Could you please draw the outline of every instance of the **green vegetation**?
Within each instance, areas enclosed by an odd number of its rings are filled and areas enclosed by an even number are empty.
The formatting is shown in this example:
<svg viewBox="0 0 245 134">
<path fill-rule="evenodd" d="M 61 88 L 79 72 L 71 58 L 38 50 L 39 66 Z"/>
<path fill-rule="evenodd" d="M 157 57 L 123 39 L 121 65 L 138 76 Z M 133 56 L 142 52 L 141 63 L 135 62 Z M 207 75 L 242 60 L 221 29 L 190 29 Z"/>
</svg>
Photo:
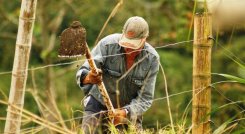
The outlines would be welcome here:
<svg viewBox="0 0 245 134">
<path fill-rule="evenodd" d="M 60 121 L 64 121 L 68 128 L 72 130 L 78 130 L 82 115 L 83 107 L 80 103 L 84 96 L 83 93 L 76 84 L 75 75 L 79 65 L 83 64 L 84 58 L 74 59 L 62 59 L 57 57 L 59 42 L 59 34 L 74 20 L 79 20 L 87 30 L 87 41 L 91 48 L 93 47 L 97 36 L 112 10 L 118 1 L 114 0 L 47 0 L 39 0 L 37 4 L 37 14 L 35 23 L 32 48 L 31 53 L 25 99 L 25 109 L 39 116 L 55 122 Z M 233 29 L 217 32 L 214 43 L 212 55 L 212 103 L 211 122 L 212 131 L 216 134 L 233 132 L 239 134 L 245 132 L 245 123 L 244 118 L 245 102 L 245 62 L 245 44 L 245 30 L 244 26 L 234 26 Z M 181 0 L 125 0 L 114 16 L 109 22 L 102 35 L 102 37 L 115 32 L 121 32 L 124 22 L 128 17 L 137 15 L 143 17 L 149 22 L 150 28 L 150 35 L 147 41 L 155 47 L 158 47 L 173 43 L 189 40 L 193 38 L 191 28 L 193 11 L 196 7 L 194 1 Z M 187 42 L 156 49 L 160 56 L 160 61 L 164 69 L 167 78 L 170 103 L 175 128 L 177 133 L 185 133 L 190 132 L 191 122 L 191 112 L 192 84 L 192 41 Z M 11 2 L 7 1 L 0 1 L 0 96 L 0 100 L 7 101 L 11 80 L 11 72 L 13 64 L 16 36 L 18 25 L 18 17 L 21 4 L 21 0 L 12 0 Z M 155 100 L 150 110 L 145 113 L 143 125 L 145 129 L 145 133 L 171 133 L 170 118 L 168 113 L 166 97 L 162 72 L 159 72 L 155 92 Z M 50 130 L 41 128 L 38 124 L 33 122 L 29 119 L 25 119 L 22 126 L 23 132 L 30 133 L 34 133 L 40 129 L 40 133 L 46 133 Z M 4 132 L 3 131 L 6 113 L 6 105 L 0 103 L 0 133 Z M 56 118 L 51 115 L 48 111 L 52 111 Z M 60 63 L 68 63 L 70 64 L 58 65 Z M 54 66 L 48 67 L 49 64 L 54 64 Z M 63 123 L 55 123 L 61 126 Z M 7 72 L 5 75 L 1 72 Z"/>
</svg>

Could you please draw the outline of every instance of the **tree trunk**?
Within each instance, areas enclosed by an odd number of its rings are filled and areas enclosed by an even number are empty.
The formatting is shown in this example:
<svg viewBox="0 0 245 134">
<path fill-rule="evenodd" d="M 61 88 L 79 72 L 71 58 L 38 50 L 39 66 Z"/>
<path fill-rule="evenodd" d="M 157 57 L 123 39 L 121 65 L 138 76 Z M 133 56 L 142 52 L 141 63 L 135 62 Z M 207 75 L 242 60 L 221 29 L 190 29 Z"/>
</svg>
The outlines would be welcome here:
<svg viewBox="0 0 245 134">
<path fill-rule="evenodd" d="M 12 73 L 11 88 L 10 87 L 9 102 L 8 111 L 6 120 L 4 133 L 14 133 L 12 134 L 20 133 L 21 120 L 21 116 L 22 112 L 12 107 L 12 105 L 19 106 L 17 107 L 23 108 L 24 102 L 24 98 L 26 83 L 28 72 L 28 66 L 30 54 L 32 40 L 32 36 L 34 24 L 36 8 L 37 0 L 22 0 L 22 2 L 19 20 L 19 24 L 17 37 L 15 53 L 13 69 Z"/>
<path fill-rule="evenodd" d="M 210 86 L 211 80 L 211 56 L 212 40 L 209 39 L 210 35 L 212 38 L 212 30 L 211 15 L 207 13 L 203 13 L 205 14 L 197 14 L 194 19 L 194 35 L 193 56 L 193 94 L 192 115 L 192 122 L 193 126 L 192 130 L 192 134 L 207 134 L 211 133 L 210 128 L 210 121 L 211 100 L 211 90 Z"/>
</svg>

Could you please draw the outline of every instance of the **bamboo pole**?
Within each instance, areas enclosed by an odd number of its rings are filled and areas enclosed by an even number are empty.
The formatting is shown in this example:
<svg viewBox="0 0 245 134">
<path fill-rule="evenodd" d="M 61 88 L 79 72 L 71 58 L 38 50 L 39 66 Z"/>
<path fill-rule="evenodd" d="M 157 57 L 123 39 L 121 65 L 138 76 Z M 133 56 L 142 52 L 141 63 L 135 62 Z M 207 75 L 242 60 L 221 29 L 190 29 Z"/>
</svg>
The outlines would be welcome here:
<svg viewBox="0 0 245 134">
<path fill-rule="evenodd" d="M 21 119 L 21 114 L 21 110 L 17 110 L 11 105 L 15 105 L 21 108 L 23 108 L 24 102 L 24 98 L 26 83 L 28 71 L 27 72 L 28 66 L 31 47 L 33 29 L 35 17 L 36 8 L 37 0 L 22 0 L 20 15 L 19 20 L 19 24 L 17 37 L 15 53 L 14 61 L 11 84 L 9 96 L 9 103 L 12 104 L 8 106 L 8 110 L 5 126 L 4 133 L 9 134 L 15 133 L 20 133 Z M 20 113 L 20 114 L 15 114 L 14 112 Z"/>
<path fill-rule="evenodd" d="M 211 100 L 211 90 L 210 86 L 211 80 L 211 56 L 212 40 L 209 39 L 209 37 L 212 37 L 212 32 L 211 15 L 207 13 L 202 13 L 204 14 L 196 14 L 194 20 L 194 35 L 193 56 L 193 93 L 192 114 L 192 134 L 204 134 L 211 133 L 209 119 L 210 121 Z"/>
</svg>

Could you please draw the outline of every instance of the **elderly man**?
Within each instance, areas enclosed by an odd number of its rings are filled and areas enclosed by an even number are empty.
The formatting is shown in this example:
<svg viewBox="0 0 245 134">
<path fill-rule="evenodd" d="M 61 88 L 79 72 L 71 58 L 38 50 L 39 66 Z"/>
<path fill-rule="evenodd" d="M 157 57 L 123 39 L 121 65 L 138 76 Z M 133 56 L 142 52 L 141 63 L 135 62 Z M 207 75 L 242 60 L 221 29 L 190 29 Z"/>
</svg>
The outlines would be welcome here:
<svg viewBox="0 0 245 134">
<path fill-rule="evenodd" d="M 85 93 L 86 97 L 84 101 L 84 112 L 82 128 L 85 133 L 95 133 L 98 129 L 101 123 L 103 131 L 107 130 L 104 124 L 107 124 L 105 120 L 107 115 L 100 112 L 107 110 L 105 106 L 101 95 L 96 84 L 102 80 L 103 81 L 112 103 L 116 110 L 115 119 L 122 117 L 129 119 L 138 129 L 142 129 L 142 114 L 149 109 L 152 103 L 154 93 L 156 78 L 159 68 L 159 56 L 155 50 L 146 40 L 149 34 L 149 30 L 148 23 L 141 17 L 136 16 L 128 19 L 124 25 L 122 34 L 117 33 L 109 35 L 99 41 L 98 45 L 92 50 L 92 55 L 97 66 L 102 72 L 98 74 L 94 74 L 90 69 L 87 60 L 78 71 L 76 76 L 77 78 L 77 82 L 80 87 Z"/>
</svg>

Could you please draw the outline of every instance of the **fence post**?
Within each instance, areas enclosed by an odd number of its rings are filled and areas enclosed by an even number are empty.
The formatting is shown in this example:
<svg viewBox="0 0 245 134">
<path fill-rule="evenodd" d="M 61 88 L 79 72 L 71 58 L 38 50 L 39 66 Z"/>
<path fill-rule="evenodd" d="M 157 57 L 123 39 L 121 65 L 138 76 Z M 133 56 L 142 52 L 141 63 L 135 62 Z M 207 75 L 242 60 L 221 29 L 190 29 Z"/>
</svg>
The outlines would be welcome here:
<svg viewBox="0 0 245 134">
<path fill-rule="evenodd" d="M 211 133 L 210 124 L 210 114 L 209 116 L 211 109 L 211 86 L 210 88 L 211 80 L 211 56 L 212 40 L 208 37 L 212 37 L 212 31 L 211 14 L 207 13 L 202 13 L 204 14 L 196 14 L 194 18 L 194 34 L 193 55 L 193 93 L 192 114 L 192 134 L 204 134 Z"/>
<path fill-rule="evenodd" d="M 18 32 L 17 36 L 15 54 L 14 61 L 11 84 L 9 96 L 9 105 L 7 110 L 7 114 L 4 132 L 4 134 L 20 134 L 21 118 L 22 111 L 18 110 L 11 105 L 14 105 L 20 108 L 23 108 L 24 102 L 24 97 L 27 78 L 28 70 L 28 66 L 29 60 L 32 41 L 32 36 L 34 24 L 36 8 L 37 0 L 22 0 L 21 8 L 20 12 L 19 23 Z"/>
</svg>

